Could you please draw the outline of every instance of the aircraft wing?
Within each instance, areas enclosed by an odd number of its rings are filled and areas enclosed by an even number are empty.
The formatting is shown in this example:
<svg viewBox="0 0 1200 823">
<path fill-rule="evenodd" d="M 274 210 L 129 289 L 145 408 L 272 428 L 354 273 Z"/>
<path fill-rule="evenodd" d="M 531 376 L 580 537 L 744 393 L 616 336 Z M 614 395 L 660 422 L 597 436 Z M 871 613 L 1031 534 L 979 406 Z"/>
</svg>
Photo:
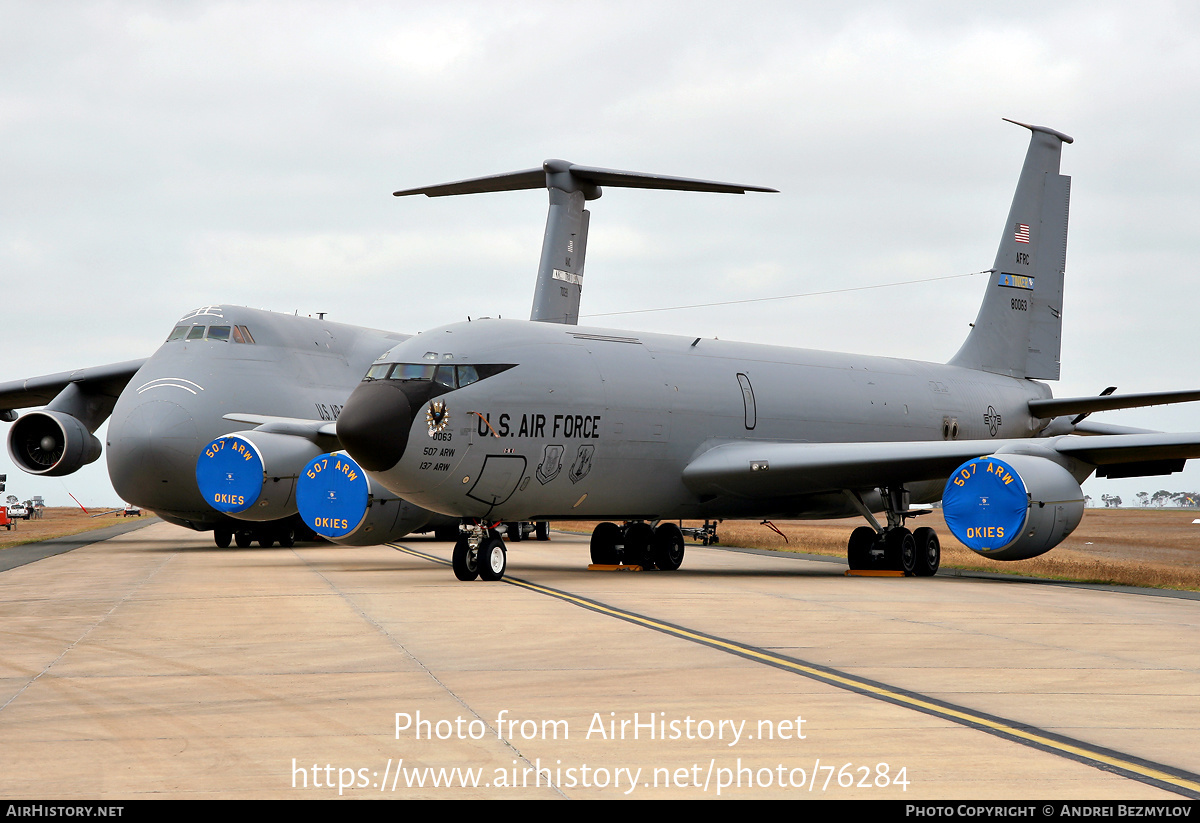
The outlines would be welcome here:
<svg viewBox="0 0 1200 823">
<path fill-rule="evenodd" d="M 124 362 L 0 383 L 0 414 L 22 408 L 46 406 L 70 383 L 84 384 L 91 394 L 108 395 L 115 399 L 144 362 L 145 358 Z M 10 415 L 2 419 L 10 419 Z"/>
<path fill-rule="evenodd" d="M 231 413 L 223 415 L 224 419 L 251 424 L 258 430 L 266 432 L 292 435 L 312 439 L 319 435 L 336 437 L 336 423 L 330 421 L 263 415 L 247 413 Z"/>
<path fill-rule="evenodd" d="M 1043 439 L 822 443 L 796 443 L 761 441 L 744 441 L 719 445 L 695 458 L 683 471 L 683 482 L 699 495 L 729 495 L 752 498 L 799 495 L 844 490 L 861 490 L 945 478 L 966 461 L 989 454 L 1020 453 L 1047 455 L 1051 451 L 1100 467 L 1127 465 L 1132 474 L 1110 471 L 1108 476 L 1132 476 L 1161 473 L 1163 461 L 1178 461 L 1200 457 L 1200 432 L 1097 435 L 1082 436 L 1068 435 Z"/>
</svg>

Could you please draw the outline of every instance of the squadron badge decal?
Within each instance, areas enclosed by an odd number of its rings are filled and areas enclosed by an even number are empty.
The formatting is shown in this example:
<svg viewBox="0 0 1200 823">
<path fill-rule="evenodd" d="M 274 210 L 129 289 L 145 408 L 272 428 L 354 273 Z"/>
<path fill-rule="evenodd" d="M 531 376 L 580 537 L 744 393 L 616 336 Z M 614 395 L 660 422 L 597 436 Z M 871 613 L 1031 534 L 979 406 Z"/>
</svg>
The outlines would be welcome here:
<svg viewBox="0 0 1200 823">
<path fill-rule="evenodd" d="M 440 399 L 435 399 L 430 402 L 426 415 L 429 436 L 433 437 L 438 433 L 443 431 L 449 423 L 450 417 L 447 406 L 444 400 Z"/>
</svg>

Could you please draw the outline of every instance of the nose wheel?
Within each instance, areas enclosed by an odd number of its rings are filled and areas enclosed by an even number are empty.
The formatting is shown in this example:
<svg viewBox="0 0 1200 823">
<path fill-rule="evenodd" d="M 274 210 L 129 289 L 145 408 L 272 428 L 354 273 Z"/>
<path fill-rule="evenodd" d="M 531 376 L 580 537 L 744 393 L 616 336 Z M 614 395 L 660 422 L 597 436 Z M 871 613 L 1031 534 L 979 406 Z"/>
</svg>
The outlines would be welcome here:
<svg viewBox="0 0 1200 823">
<path fill-rule="evenodd" d="M 462 534 L 456 542 L 452 556 L 452 565 L 456 578 L 461 581 L 471 581 L 479 578 L 488 581 L 498 581 L 503 578 L 507 567 L 507 551 L 503 539 L 497 534 L 477 529 L 479 533 L 471 532 Z"/>
</svg>

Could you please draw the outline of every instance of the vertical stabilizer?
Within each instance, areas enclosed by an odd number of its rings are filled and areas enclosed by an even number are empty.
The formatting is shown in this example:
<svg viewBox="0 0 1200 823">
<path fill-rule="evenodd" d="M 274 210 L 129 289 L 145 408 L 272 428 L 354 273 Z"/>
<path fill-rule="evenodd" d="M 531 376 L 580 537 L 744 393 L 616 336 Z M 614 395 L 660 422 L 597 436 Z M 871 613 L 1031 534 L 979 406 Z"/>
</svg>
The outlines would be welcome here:
<svg viewBox="0 0 1200 823">
<path fill-rule="evenodd" d="M 544 162 L 542 169 L 532 169 L 395 192 L 396 196 L 423 194 L 432 197 L 475 193 L 548 188 L 550 203 L 531 316 L 534 321 L 577 324 L 582 286 L 590 213 L 584 206 L 586 201 L 600 198 L 602 186 L 742 194 L 747 191 L 777 192 L 769 188 L 644 173 L 581 166 L 564 161 L 551 159 Z"/>
<path fill-rule="evenodd" d="M 1053 129 L 1010 121 L 1031 130 L 1030 143 L 979 313 L 968 337 L 950 364 L 999 374 L 1040 379 L 1059 379 L 1059 367 L 1062 306 L 1070 190 L 1070 178 L 1059 173 L 1062 144 L 1073 142 L 1072 138 Z"/>
<path fill-rule="evenodd" d="M 549 209 L 530 320 L 577 325 L 581 297 L 587 237 L 590 213 L 584 206 L 586 201 L 600 197 L 600 188 L 580 179 L 571 173 L 571 164 L 560 160 L 547 160 L 544 164 L 549 200 Z"/>
</svg>

